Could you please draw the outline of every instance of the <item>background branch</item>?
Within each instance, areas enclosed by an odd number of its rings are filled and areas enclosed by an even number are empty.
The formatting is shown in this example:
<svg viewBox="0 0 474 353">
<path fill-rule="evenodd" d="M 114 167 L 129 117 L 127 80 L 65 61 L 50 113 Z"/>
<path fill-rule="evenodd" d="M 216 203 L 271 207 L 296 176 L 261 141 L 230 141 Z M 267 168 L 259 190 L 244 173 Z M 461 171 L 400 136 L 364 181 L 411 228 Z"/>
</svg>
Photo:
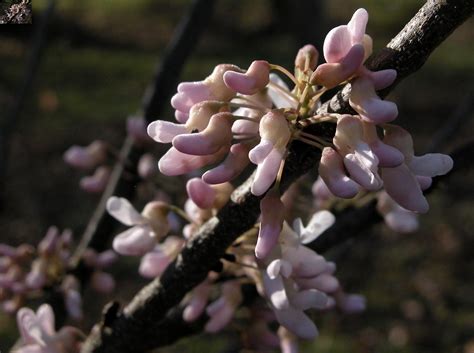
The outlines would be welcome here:
<svg viewBox="0 0 474 353">
<path fill-rule="evenodd" d="M 228 246 L 244 231 L 251 227 L 257 219 L 259 199 L 249 192 L 252 177 L 236 190 L 228 203 L 218 214 L 203 225 L 192 241 L 188 243 L 174 263 L 169 266 L 161 278 L 156 279 L 141 290 L 127 307 L 106 327 L 99 324 L 94 328 L 83 347 L 82 352 L 140 352 L 155 348 L 155 336 L 160 334 L 157 330 L 160 322 L 166 317 L 168 310 L 178 304 L 187 292 L 204 279 L 208 272 L 216 265 Z M 398 81 L 419 69 L 431 52 L 458 26 L 473 13 L 472 1 L 440 1 L 427 2 L 404 29 L 391 41 L 387 47 L 370 60 L 370 69 L 379 70 L 389 67 L 394 68 L 401 73 Z M 282 191 L 298 178 L 312 168 L 316 168 L 320 152 L 301 143 L 295 141 L 291 146 L 282 183 Z M 339 105 L 330 105 L 330 109 L 339 113 L 348 112 L 347 93 L 350 88 L 349 84 L 335 96 L 335 102 Z M 319 134 L 332 138 L 334 131 L 334 126 L 330 124 L 321 124 L 311 129 L 320 129 Z M 386 95 L 394 86 L 385 90 L 381 95 Z M 328 110 L 329 103 L 320 111 Z M 431 31 L 429 36 L 423 31 Z"/>
</svg>

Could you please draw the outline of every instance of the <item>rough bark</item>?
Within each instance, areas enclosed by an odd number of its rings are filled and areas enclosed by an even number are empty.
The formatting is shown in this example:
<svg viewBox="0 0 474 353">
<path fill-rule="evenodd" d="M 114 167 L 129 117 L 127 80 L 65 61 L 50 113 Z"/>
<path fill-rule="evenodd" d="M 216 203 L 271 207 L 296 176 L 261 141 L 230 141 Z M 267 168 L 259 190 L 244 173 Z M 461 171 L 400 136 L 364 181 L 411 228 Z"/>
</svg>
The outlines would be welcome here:
<svg viewBox="0 0 474 353">
<path fill-rule="evenodd" d="M 244 231 L 250 228 L 257 221 L 259 199 L 250 193 L 251 179 L 234 192 L 230 202 L 214 217 L 208 221 L 172 264 L 167 269 L 161 278 L 155 280 L 141 290 L 125 308 L 109 321 L 107 326 L 99 324 L 94 328 L 83 347 L 82 352 L 105 352 L 109 353 L 142 352 L 166 343 L 156 338 L 169 310 L 178 304 L 187 292 L 202 281 L 208 272 L 214 268 L 229 245 Z M 400 73 L 398 81 L 419 69 L 431 52 L 458 26 L 473 13 L 473 2 L 465 0 L 449 1 L 428 1 L 403 30 L 391 41 L 387 47 L 370 59 L 370 69 L 377 70 L 394 67 Z M 291 146 L 285 169 L 282 185 L 283 189 L 287 188 L 292 182 L 312 168 L 316 168 L 320 154 L 317 150 L 296 141 Z M 347 93 L 350 88 L 349 84 L 329 103 L 323 106 L 321 112 L 328 109 L 340 113 L 348 112 Z M 335 127 L 330 124 L 321 125 L 311 129 L 323 129 L 319 132 L 331 138 Z M 385 95 L 395 86 L 393 85 L 380 94 Z M 179 335 L 179 331 L 172 334 Z"/>
</svg>

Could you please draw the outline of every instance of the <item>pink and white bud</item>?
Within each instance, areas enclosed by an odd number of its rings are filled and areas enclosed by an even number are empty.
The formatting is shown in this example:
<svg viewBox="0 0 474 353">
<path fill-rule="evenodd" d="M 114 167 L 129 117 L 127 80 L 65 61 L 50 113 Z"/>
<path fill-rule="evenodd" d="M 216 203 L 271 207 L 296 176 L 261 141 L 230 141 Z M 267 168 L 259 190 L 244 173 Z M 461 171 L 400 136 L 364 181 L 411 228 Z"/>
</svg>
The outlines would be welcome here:
<svg viewBox="0 0 474 353">
<path fill-rule="evenodd" d="M 250 162 L 248 155 L 249 153 L 249 145 L 245 143 L 238 143 L 231 146 L 228 154 L 222 163 L 216 167 L 205 172 L 202 177 L 202 180 L 209 184 L 218 184 L 230 181 L 236 177 L 247 167 Z"/>
<path fill-rule="evenodd" d="M 309 44 L 302 47 L 298 52 L 294 63 L 296 68 L 302 71 L 308 69 L 313 70 L 316 68 L 318 61 L 319 55 L 318 51 L 313 45 Z"/>
<path fill-rule="evenodd" d="M 87 176 L 80 179 L 80 188 L 85 191 L 89 193 L 100 193 L 104 191 L 106 187 L 110 177 L 111 171 L 110 167 L 106 166 L 99 166 L 96 170 L 92 176 Z"/>
<path fill-rule="evenodd" d="M 183 320 L 187 322 L 193 322 L 204 312 L 212 287 L 209 279 L 207 279 L 193 289 L 190 300 L 187 304 L 183 312 Z"/>
<path fill-rule="evenodd" d="M 63 157 L 66 163 L 70 165 L 75 168 L 88 170 L 93 168 L 100 164 L 104 163 L 107 158 L 107 146 L 105 142 L 96 140 L 91 143 L 91 144 L 85 147 L 77 146 L 75 145 L 71 147 L 65 152 Z"/>
<path fill-rule="evenodd" d="M 269 80 L 270 66 L 267 61 L 260 60 L 252 62 L 245 74 L 235 71 L 227 71 L 223 77 L 225 84 L 234 91 L 242 94 L 251 95 L 256 94 L 258 91 L 263 89 L 268 84 Z"/>
<path fill-rule="evenodd" d="M 198 133 L 182 134 L 175 137 L 172 142 L 174 147 L 180 152 L 192 155 L 208 155 L 216 153 L 223 148 L 229 149 L 232 139 L 232 129 L 233 118 L 232 114 L 223 112 L 212 116 L 207 126 L 203 131 Z"/>
<path fill-rule="evenodd" d="M 337 63 L 342 61 L 346 57 L 353 46 L 358 44 L 363 45 L 365 40 L 365 31 L 368 20 L 368 12 L 364 9 L 358 9 L 353 15 L 351 19 L 347 25 L 343 25 L 332 29 L 326 36 L 324 41 L 323 48 L 324 57 L 328 63 Z"/>
<path fill-rule="evenodd" d="M 409 233 L 413 232 L 417 230 L 419 225 L 418 218 L 416 213 L 409 211 L 398 205 L 386 192 L 382 192 L 377 195 L 377 211 L 382 215 L 387 226 L 394 231 L 400 233 Z"/>
<path fill-rule="evenodd" d="M 359 77 L 351 82 L 351 88 L 352 86 L 349 102 L 352 108 L 357 111 L 364 120 L 377 124 L 387 123 L 394 120 L 398 115 L 398 109 L 395 103 L 380 99 L 376 93 L 373 82 L 368 77 Z"/>
<path fill-rule="evenodd" d="M 360 68 L 364 59 L 364 48 L 362 44 L 357 44 L 352 46 L 340 62 L 329 63 L 322 64 L 317 67 L 310 79 L 310 83 L 321 85 L 329 89 L 335 87 L 351 78 Z"/>
<path fill-rule="evenodd" d="M 357 183 L 352 180 L 346 175 L 342 158 L 335 150 L 330 147 L 327 147 L 323 149 L 319 167 L 319 174 L 324 181 L 330 191 L 336 196 L 343 198 L 352 198 L 358 193 L 359 187 Z"/>
<path fill-rule="evenodd" d="M 204 328 L 206 332 L 215 333 L 221 331 L 230 322 L 234 315 L 235 311 L 242 301 L 243 298 L 241 292 L 239 280 L 225 282 L 222 286 L 222 293 L 220 297 L 206 308 L 206 312 L 210 317 Z"/>
<path fill-rule="evenodd" d="M 188 181 L 186 185 L 187 194 L 192 201 L 199 207 L 203 209 L 211 208 L 214 202 L 216 196 L 216 192 L 210 185 L 206 183 L 200 178 L 193 178 Z"/>
<path fill-rule="evenodd" d="M 158 167 L 161 173 L 168 176 L 175 176 L 189 173 L 195 170 L 222 160 L 229 150 L 229 146 L 223 146 L 215 154 L 200 156 L 187 154 L 179 151 L 175 147 L 170 148 L 160 160 L 158 164 Z"/>
<path fill-rule="evenodd" d="M 279 194 L 275 191 L 271 190 L 260 202 L 261 218 L 261 223 L 257 243 L 255 249 L 255 254 L 257 258 L 262 259 L 268 256 L 276 244 L 281 231 L 284 218 L 284 206 L 280 199 Z"/>
<path fill-rule="evenodd" d="M 223 77 L 226 72 L 231 71 L 240 71 L 240 69 L 236 66 L 228 64 L 221 64 L 216 66 L 210 76 L 208 76 L 205 80 L 196 82 L 185 82 L 178 85 L 178 93 L 173 96 L 171 100 L 171 104 L 176 110 L 184 113 L 188 113 L 192 106 L 197 103 L 208 100 L 228 101 L 235 96 L 236 92 L 227 86 L 225 85 Z"/>
<path fill-rule="evenodd" d="M 158 161 L 153 155 L 149 153 L 144 153 L 140 158 L 138 163 L 137 170 L 138 174 L 142 179 L 147 180 L 152 178 L 158 174 L 158 170 L 157 165 L 158 165 Z"/>
</svg>

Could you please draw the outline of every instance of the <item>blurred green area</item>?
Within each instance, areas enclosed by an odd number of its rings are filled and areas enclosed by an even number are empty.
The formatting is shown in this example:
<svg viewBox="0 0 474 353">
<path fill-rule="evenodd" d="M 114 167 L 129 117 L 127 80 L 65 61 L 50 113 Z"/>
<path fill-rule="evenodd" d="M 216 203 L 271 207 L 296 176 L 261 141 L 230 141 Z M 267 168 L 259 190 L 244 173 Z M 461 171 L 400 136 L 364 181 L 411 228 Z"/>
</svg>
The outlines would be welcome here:
<svg viewBox="0 0 474 353">
<path fill-rule="evenodd" d="M 77 184 L 80 175 L 63 164 L 61 155 L 71 144 L 86 144 L 95 139 L 105 139 L 118 148 L 123 137 L 125 118 L 139 109 L 142 95 L 152 76 L 154 68 L 175 27 L 190 1 L 131 0 L 63 0 L 58 3 L 56 16 L 50 32 L 50 38 L 33 89 L 11 136 L 11 147 L 7 179 L 7 206 L 0 217 L 1 242 L 17 244 L 25 240 L 36 244 L 50 224 L 73 228 L 76 235 L 80 235 L 98 198 L 78 191 Z M 368 308 L 364 315 L 343 316 L 339 313 L 314 313 L 322 336 L 316 342 L 304 344 L 303 352 L 360 353 L 370 352 L 385 353 L 437 352 L 474 353 L 474 289 L 472 172 L 454 177 L 430 197 L 431 212 L 421 218 L 421 229 L 413 235 L 397 235 L 378 225 L 366 237 L 330 252 L 329 257 L 337 259 L 339 276 L 348 291 L 363 293 L 367 296 Z M 420 71 L 404 81 L 389 97 L 399 104 L 400 117 L 396 122 L 413 132 L 417 151 L 424 152 L 433 137 L 448 121 L 466 93 L 473 91 L 474 73 L 473 23 L 472 18 L 442 44 Z M 285 27 L 267 36 L 235 35 L 255 33 L 271 23 L 275 15 L 269 0 L 219 0 L 216 16 L 185 68 L 182 80 L 197 80 L 205 77 L 219 62 L 230 62 L 245 67 L 254 59 L 261 58 L 289 67 L 300 43 Z M 322 14 L 314 14 L 315 28 L 323 27 L 325 33 L 333 26 L 347 22 L 356 7 L 365 7 L 370 13 L 368 32 L 374 38 L 375 50 L 380 48 L 397 33 L 424 2 L 413 0 L 393 1 L 383 0 L 335 0 L 323 2 Z M 0 106 L 8 108 L 12 103 L 24 73 L 27 55 L 31 47 L 27 36 L 0 33 Z M 164 348 L 159 352 L 223 352 L 228 342 L 227 335 L 217 337 L 200 336 L 184 340 L 174 347 Z M 126 260 L 115 270 L 122 288 L 118 295 L 125 302 L 142 283 L 129 279 L 135 272 L 137 262 Z M 461 129 L 440 147 L 446 152 L 473 137 L 472 110 L 465 118 Z M 18 336 L 13 319 L 0 314 L 0 351 L 5 351 Z M 87 322 L 94 322 L 103 302 L 95 301 Z M 48 1 L 35 0 L 36 20 Z M 1 120 L 8 110 L 2 108 Z M 307 14 L 301 14 L 303 19 L 312 18 Z M 320 50 L 323 43 L 315 43 Z"/>
</svg>

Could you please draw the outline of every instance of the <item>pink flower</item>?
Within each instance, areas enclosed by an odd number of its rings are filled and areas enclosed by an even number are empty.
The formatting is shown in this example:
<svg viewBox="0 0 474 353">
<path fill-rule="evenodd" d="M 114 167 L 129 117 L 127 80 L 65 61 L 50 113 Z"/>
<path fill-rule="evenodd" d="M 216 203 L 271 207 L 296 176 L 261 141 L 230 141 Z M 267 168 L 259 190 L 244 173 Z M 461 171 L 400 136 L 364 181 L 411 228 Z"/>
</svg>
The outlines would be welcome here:
<svg viewBox="0 0 474 353">
<path fill-rule="evenodd" d="M 254 61 L 249 67 L 246 73 L 242 73 L 235 71 L 228 71 L 224 74 L 223 78 L 226 86 L 241 94 L 250 95 L 256 94 L 258 91 L 263 89 L 267 85 L 269 81 L 269 77 L 270 67 L 267 61 Z"/>
<path fill-rule="evenodd" d="M 80 347 L 80 343 L 84 336 L 78 329 L 71 327 L 64 327 L 58 332 L 55 331 L 54 324 L 54 314 L 51 307 L 47 304 L 43 304 L 37 309 L 36 315 L 30 308 L 23 308 L 18 311 L 17 316 L 17 321 L 23 343 L 15 352 L 22 353 L 72 353 L 79 352 Z"/>
<path fill-rule="evenodd" d="M 96 170 L 92 176 L 87 176 L 80 179 L 80 185 L 81 189 L 87 192 L 92 193 L 100 193 L 104 191 L 106 187 L 110 177 L 111 171 L 109 167 L 105 166 L 99 166 Z"/>
<path fill-rule="evenodd" d="M 382 168 L 382 178 L 384 182 L 386 192 L 402 207 L 412 212 L 424 213 L 428 211 L 429 207 L 428 203 L 423 195 L 421 186 L 418 180 L 426 183 L 425 178 L 430 178 L 436 176 L 445 174 L 451 170 L 453 163 L 452 159 L 446 155 L 437 153 L 433 154 L 427 154 L 419 157 L 414 155 L 413 141 L 409 133 L 400 127 L 392 125 L 385 127 L 385 132 L 384 143 L 394 147 L 401 151 L 404 156 L 404 163 L 394 168 Z M 423 177 L 421 179 L 416 177 Z"/>
<path fill-rule="evenodd" d="M 356 182 L 364 188 L 368 190 L 379 190 L 382 186 L 382 181 L 378 173 L 378 158 L 372 151 L 370 147 L 364 140 L 363 129 L 361 121 L 357 118 L 349 115 L 343 115 L 338 121 L 335 135 L 333 139 L 333 144 L 337 147 L 338 151 L 343 157 L 343 162 L 346 169 L 349 173 L 352 180 Z"/>
<path fill-rule="evenodd" d="M 259 125 L 259 133 L 261 137 L 260 143 L 249 152 L 249 159 L 255 164 L 257 164 L 257 170 L 251 190 L 253 194 L 259 196 L 266 192 L 274 181 L 278 172 L 286 151 L 286 146 L 290 140 L 291 134 L 288 123 L 283 114 L 278 111 L 272 111 L 263 116 Z"/>
<path fill-rule="evenodd" d="M 102 163 L 106 161 L 107 155 L 107 145 L 102 141 L 93 141 L 89 146 L 85 147 L 77 146 L 73 146 L 68 149 L 64 154 L 64 159 L 66 163 L 76 168 L 88 170 L 93 168 Z"/>
<path fill-rule="evenodd" d="M 297 221 L 299 234 L 295 233 L 285 222 L 280 236 L 278 248 L 273 251 L 270 257 L 259 263 L 259 267 L 266 267 L 262 274 L 265 294 L 280 324 L 301 338 L 310 339 L 316 337 L 318 333 L 315 324 L 305 315 L 304 310 L 311 308 L 318 308 L 322 309 L 327 306 L 328 298 L 325 293 L 332 292 L 339 288 L 339 283 L 331 274 L 334 269 L 323 257 L 301 244 L 301 240 L 310 241 L 332 224 L 330 217 L 325 213 L 318 213 L 306 228 L 302 227 L 301 221 Z M 309 235 L 310 231 L 314 230 L 315 234 Z"/>
<path fill-rule="evenodd" d="M 178 85 L 178 93 L 173 96 L 171 100 L 171 104 L 176 110 L 176 117 L 178 121 L 184 123 L 188 118 L 189 111 L 194 104 L 204 101 L 217 100 L 228 101 L 234 97 L 236 93 L 224 83 L 223 77 L 226 72 L 231 71 L 241 71 L 238 67 L 228 64 L 223 64 L 216 66 L 212 73 L 205 80 L 196 82 L 185 82 Z"/>
<path fill-rule="evenodd" d="M 210 318 L 205 327 L 205 332 L 215 333 L 222 330 L 232 319 L 235 311 L 242 301 L 242 296 L 240 288 L 240 284 L 238 280 L 224 282 L 222 286 L 222 292 L 220 297 L 209 305 L 207 306 L 206 311 Z"/>
<path fill-rule="evenodd" d="M 147 278 L 152 278 L 159 277 L 170 263 L 174 260 L 181 250 L 184 243 L 184 239 L 174 236 L 168 236 L 163 243 L 157 244 L 153 250 L 145 254 L 141 260 L 139 271 L 140 275 Z"/>
<path fill-rule="evenodd" d="M 166 235 L 169 230 L 168 220 L 167 222 L 168 207 L 165 203 L 157 201 L 148 203 L 140 215 L 127 199 L 115 197 L 110 197 L 107 203 L 107 211 L 115 218 L 124 224 L 132 227 L 114 238 L 113 245 L 114 250 L 123 255 L 143 255 L 154 248 L 157 241 Z"/>
<path fill-rule="evenodd" d="M 417 214 L 411 211 L 405 209 L 398 204 L 385 192 L 380 192 L 377 196 L 377 211 L 381 214 L 384 219 L 386 225 L 391 229 L 396 232 L 401 233 L 409 233 L 413 232 L 417 230 L 419 225 L 418 218 Z"/>
<path fill-rule="evenodd" d="M 188 322 L 194 321 L 204 312 L 211 289 L 211 285 L 208 281 L 204 281 L 193 290 L 191 294 L 191 299 L 185 308 L 183 312 L 183 319 Z"/>
</svg>

